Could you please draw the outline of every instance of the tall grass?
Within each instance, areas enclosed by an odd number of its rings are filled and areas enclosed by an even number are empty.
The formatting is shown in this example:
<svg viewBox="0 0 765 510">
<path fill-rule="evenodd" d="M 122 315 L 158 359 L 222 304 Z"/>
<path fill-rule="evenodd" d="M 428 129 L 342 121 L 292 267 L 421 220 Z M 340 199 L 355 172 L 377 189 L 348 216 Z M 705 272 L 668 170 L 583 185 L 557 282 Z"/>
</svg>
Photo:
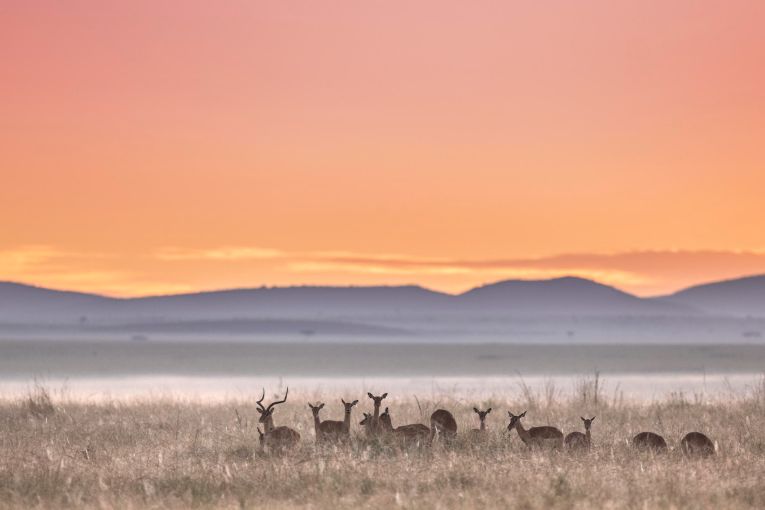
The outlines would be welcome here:
<svg viewBox="0 0 765 510">
<path fill-rule="evenodd" d="M 765 508 L 765 384 L 721 400 L 676 395 L 661 401 L 638 403 L 603 396 L 602 381 L 584 381 L 569 398 L 551 385 L 537 392 L 530 388 L 509 388 L 508 396 L 476 396 L 475 400 L 443 394 L 426 397 L 390 395 L 384 403 L 392 409 L 394 425 L 424 421 L 437 406 L 453 410 L 462 432 L 479 425 L 472 406 L 494 408 L 487 420 L 488 432 L 482 441 L 462 433 L 452 445 L 405 449 L 386 442 L 368 441 L 357 430 L 362 410 L 369 410 L 371 401 L 364 396 L 354 414 L 354 440 L 343 446 L 316 446 L 313 440 L 313 423 L 306 401 L 326 401 L 322 419 L 341 419 L 340 395 L 291 392 L 289 402 L 276 408 L 275 423 L 293 426 L 303 436 L 299 448 L 283 455 L 267 455 L 258 450 L 257 417 L 253 398 L 211 403 L 159 398 L 91 403 L 51 397 L 50 392 L 36 389 L 26 398 L 0 400 L 0 508 L 316 508 L 582 508 Z M 515 432 L 506 432 L 506 410 L 528 410 L 524 425 L 554 424 L 566 432 L 582 429 L 579 416 L 597 415 L 593 428 L 593 449 L 588 453 L 533 451 L 523 446 Z M 627 440 L 643 429 L 659 432 L 675 447 L 684 433 L 697 429 L 709 435 L 717 444 L 718 454 L 712 459 L 685 458 L 677 448 L 664 455 L 638 454 L 629 447 Z"/>
</svg>

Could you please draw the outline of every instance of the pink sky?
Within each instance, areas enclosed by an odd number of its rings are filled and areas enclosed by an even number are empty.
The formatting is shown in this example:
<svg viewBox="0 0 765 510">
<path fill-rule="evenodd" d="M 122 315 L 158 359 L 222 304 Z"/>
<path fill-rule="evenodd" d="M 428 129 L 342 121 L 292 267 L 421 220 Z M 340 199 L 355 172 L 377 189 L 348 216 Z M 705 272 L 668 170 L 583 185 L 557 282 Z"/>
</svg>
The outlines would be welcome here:
<svg viewBox="0 0 765 510">
<path fill-rule="evenodd" d="M 123 295 L 266 284 L 347 284 L 416 283 L 452 291 L 506 277 L 545 277 L 571 273 L 598 279 L 642 294 L 664 292 L 698 281 L 765 271 L 765 148 L 765 3 L 759 1 L 345 2 L 111 2 L 10 1 L 0 6 L 0 219 L 0 278 Z"/>
</svg>

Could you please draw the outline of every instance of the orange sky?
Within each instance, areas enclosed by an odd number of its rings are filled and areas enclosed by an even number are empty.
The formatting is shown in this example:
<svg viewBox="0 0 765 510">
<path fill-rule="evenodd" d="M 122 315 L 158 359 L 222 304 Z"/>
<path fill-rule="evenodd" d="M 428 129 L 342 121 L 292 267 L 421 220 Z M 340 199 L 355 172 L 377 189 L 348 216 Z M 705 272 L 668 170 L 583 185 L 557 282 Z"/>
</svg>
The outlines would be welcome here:
<svg viewBox="0 0 765 510">
<path fill-rule="evenodd" d="M 451 292 L 501 278 L 585 275 L 644 295 L 663 292 L 700 281 L 765 271 L 765 1 L 661 1 L 433 2 L 201 1 L 6 1 L 0 8 L 0 279 L 123 295 L 271 284 L 326 284 L 417 283 Z"/>
</svg>

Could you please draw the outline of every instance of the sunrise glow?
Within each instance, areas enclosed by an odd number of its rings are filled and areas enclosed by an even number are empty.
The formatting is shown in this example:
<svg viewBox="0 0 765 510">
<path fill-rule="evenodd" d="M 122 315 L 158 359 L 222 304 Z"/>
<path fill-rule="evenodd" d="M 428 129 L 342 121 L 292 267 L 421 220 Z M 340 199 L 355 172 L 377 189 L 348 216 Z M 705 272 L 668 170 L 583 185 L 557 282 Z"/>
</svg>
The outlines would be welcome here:
<svg viewBox="0 0 765 510">
<path fill-rule="evenodd" d="M 760 1 L 530 2 L 182 2 L 34 2 L 10 0 L 0 5 L 0 178 L 0 279 L 124 296 L 234 287 L 311 284 L 352 285 L 414 283 L 451 292 L 506 278 L 545 278 L 574 273 L 644 295 L 660 294 L 699 282 L 765 272 L 765 3 Z"/>
</svg>

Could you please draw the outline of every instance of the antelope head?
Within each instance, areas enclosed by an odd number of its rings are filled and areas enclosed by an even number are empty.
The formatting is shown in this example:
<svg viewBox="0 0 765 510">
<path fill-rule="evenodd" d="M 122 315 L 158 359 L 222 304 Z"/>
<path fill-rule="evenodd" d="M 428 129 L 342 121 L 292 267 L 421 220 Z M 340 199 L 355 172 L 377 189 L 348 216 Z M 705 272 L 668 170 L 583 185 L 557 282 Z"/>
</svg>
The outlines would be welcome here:
<svg viewBox="0 0 765 510">
<path fill-rule="evenodd" d="M 353 407 L 357 404 L 358 404 L 358 400 L 355 400 L 351 402 L 346 402 L 341 397 L 341 401 L 343 404 L 345 409 L 345 413 L 350 414 Z"/>
<path fill-rule="evenodd" d="M 527 411 L 525 411 L 519 415 L 514 415 L 512 412 L 508 411 L 508 413 L 510 420 L 507 429 L 509 431 L 516 427 L 520 422 L 520 419 L 524 417 L 525 416 Z"/>
<path fill-rule="evenodd" d="M 318 418 L 320 410 L 324 407 L 325 403 L 319 403 L 318 402 L 316 406 L 312 405 L 309 401 L 308 405 L 311 410 L 314 417 L 314 418 Z"/>
<path fill-rule="evenodd" d="M 375 396 L 370 392 L 368 392 L 368 397 L 374 401 L 374 404 L 375 408 L 379 408 L 381 405 L 382 400 L 383 400 L 387 397 L 387 393 L 384 393 L 380 396 Z"/>
<path fill-rule="evenodd" d="M 477 413 L 479 417 L 480 422 L 482 423 L 484 422 L 487 415 L 491 412 L 492 408 L 488 408 L 487 410 L 483 411 L 479 410 L 478 408 L 474 407 L 473 409 L 475 413 Z"/>
<path fill-rule="evenodd" d="M 265 408 L 262 403 L 264 399 L 265 395 L 265 390 L 263 390 L 263 393 L 260 399 L 256 403 L 258 406 L 257 410 L 260 414 L 259 423 L 267 423 L 272 416 L 274 408 L 277 405 L 286 402 L 288 394 L 288 387 L 282 400 L 272 402 Z"/>
<path fill-rule="evenodd" d="M 585 431 L 586 430 L 590 430 L 592 422 L 593 422 L 596 417 L 593 417 L 589 419 L 586 419 L 582 417 L 579 418 L 584 422 Z"/>
</svg>

